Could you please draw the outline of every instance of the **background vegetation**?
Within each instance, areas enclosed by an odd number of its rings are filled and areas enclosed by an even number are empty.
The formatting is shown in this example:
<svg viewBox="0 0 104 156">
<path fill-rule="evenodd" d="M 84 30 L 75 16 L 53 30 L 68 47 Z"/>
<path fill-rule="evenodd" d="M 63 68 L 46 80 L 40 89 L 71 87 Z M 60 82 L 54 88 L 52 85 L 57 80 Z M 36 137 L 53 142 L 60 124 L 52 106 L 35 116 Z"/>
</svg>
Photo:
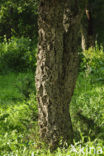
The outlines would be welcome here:
<svg viewBox="0 0 104 156">
<path fill-rule="evenodd" d="M 103 9 L 104 4 L 103 0 L 93 0 L 91 4 L 92 11 L 93 15 L 94 28 L 94 33 L 96 37 L 96 42 L 95 47 L 87 49 L 83 53 L 79 52 L 80 59 L 80 63 L 79 74 L 77 82 L 75 91 L 72 99 L 71 106 L 71 112 L 72 120 L 75 136 L 74 145 L 69 146 L 67 149 L 61 146 L 61 141 L 60 143 L 60 147 L 52 154 L 46 145 L 42 143 L 38 136 L 38 126 L 37 121 L 38 115 L 37 104 L 35 95 L 36 95 L 34 83 L 34 75 L 36 66 L 36 62 L 37 44 L 38 38 L 37 31 L 38 33 L 37 19 L 38 15 L 37 10 L 38 2 L 35 0 L 7 0 L 1 0 L 0 3 L 0 156 L 14 155 L 23 156 L 28 156 L 33 154 L 39 156 L 54 155 L 58 156 L 71 155 L 71 156 L 78 155 L 100 155 L 102 150 L 104 156 L 104 88 L 104 51 L 103 46 L 104 42 L 104 33 L 103 29 L 104 25 L 103 16 L 104 16 Z M 90 148 L 94 148 L 91 150 Z"/>
</svg>

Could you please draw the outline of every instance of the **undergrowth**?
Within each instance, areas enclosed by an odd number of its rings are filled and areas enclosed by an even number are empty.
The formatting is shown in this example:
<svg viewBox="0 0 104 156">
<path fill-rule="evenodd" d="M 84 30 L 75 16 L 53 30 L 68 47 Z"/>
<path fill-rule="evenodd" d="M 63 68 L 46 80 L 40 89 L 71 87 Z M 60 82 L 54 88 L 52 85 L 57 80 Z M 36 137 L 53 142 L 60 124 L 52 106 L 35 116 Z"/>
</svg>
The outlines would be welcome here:
<svg viewBox="0 0 104 156">
<path fill-rule="evenodd" d="M 26 87 L 25 81 L 23 85 L 23 79 L 34 83 L 34 78 L 32 79 L 30 78 L 34 77 L 32 73 L 9 73 L 11 74 L 0 76 L 0 152 L 1 156 L 11 154 L 22 156 L 22 155 L 27 156 L 32 154 L 35 155 L 62 155 L 77 155 L 85 153 L 89 153 L 99 152 L 103 151 L 103 141 L 104 137 L 103 133 L 104 131 L 103 127 L 104 123 L 104 113 L 103 109 L 104 105 L 103 100 L 104 102 L 104 85 L 100 81 L 96 81 L 96 77 L 92 75 L 86 76 L 86 73 L 80 73 L 78 79 L 74 95 L 72 99 L 71 106 L 71 113 L 73 125 L 75 136 L 75 144 L 68 147 L 68 149 L 58 148 L 53 154 L 47 149 L 46 145 L 40 143 L 38 136 L 37 113 L 37 105 L 35 97 L 34 87 L 30 87 L 31 92 L 29 98 L 25 98 L 25 94 L 24 97 L 22 89 L 26 88 L 25 91 L 27 90 L 29 86 Z M 17 86 L 18 83 L 18 88 Z"/>
<path fill-rule="evenodd" d="M 43 156 L 81 156 L 85 156 L 104 155 L 104 122 L 104 85 L 103 72 L 101 69 L 103 60 L 102 56 L 103 54 L 100 50 L 99 55 L 100 55 L 98 58 L 98 51 L 89 49 L 87 56 L 84 54 L 83 58 L 84 60 L 81 68 L 83 68 L 79 74 L 75 89 L 74 94 L 72 98 L 70 111 L 71 113 L 73 128 L 75 136 L 74 137 L 74 144 L 69 146 L 67 149 L 63 148 L 58 148 L 52 154 L 46 145 L 40 141 L 38 133 L 39 132 L 37 120 L 38 120 L 38 114 L 36 98 L 35 96 L 34 75 L 32 72 L 20 73 L 9 72 L 8 74 L 0 75 L 0 156 Z M 94 54 L 89 53 L 94 51 Z M 96 58 L 92 57 L 93 54 Z"/>
</svg>

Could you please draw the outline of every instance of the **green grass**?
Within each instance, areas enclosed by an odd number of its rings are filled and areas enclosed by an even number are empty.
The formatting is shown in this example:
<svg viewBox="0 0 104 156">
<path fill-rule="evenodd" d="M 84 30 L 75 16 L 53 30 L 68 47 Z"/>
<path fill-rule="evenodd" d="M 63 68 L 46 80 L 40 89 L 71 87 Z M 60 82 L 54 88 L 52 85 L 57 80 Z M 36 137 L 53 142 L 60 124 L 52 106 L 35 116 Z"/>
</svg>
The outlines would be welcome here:
<svg viewBox="0 0 104 156">
<path fill-rule="evenodd" d="M 85 76 L 87 75 L 84 73 L 80 73 L 77 83 L 73 98 L 72 99 L 71 105 L 71 109 L 73 124 L 74 128 L 78 131 L 78 129 L 84 133 L 84 134 L 93 138 L 104 138 L 104 133 L 103 135 L 104 129 L 104 121 L 103 123 L 104 115 L 104 85 L 101 81 L 97 81 L 95 76 L 90 74 L 89 76 Z M 75 119 L 76 117 L 76 121 Z"/>
<path fill-rule="evenodd" d="M 13 102 L 14 104 L 13 99 L 17 99 L 17 100 L 23 97 L 22 96 L 18 91 L 19 90 L 15 87 L 16 83 L 15 85 L 16 81 L 16 76 L 18 76 L 14 73 L 10 73 L 7 75 L 0 75 L 0 106 L 3 107 L 7 105 L 8 106 L 12 104 Z"/>
<path fill-rule="evenodd" d="M 54 153 L 50 153 L 50 152 L 45 145 L 40 143 L 38 136 L 37 115 L 37 104 L 35 98 L 35 90 L 33 86 L 28 86 L 29 81 L 34 84 L 34 74 L 30 73 L 10 73 L 6 75 L 0 75 L 0 156 L 9 155 L 7 154 L 13 155 L 12 154 L 20 156 L 31 156 L 32 152 L 36 156 L 67 156 L 87 155 L 91 156 L 96 155 L 101 155 L 101 149 L 104 156 L 104 147 L 103 149 L 104 141 L 104 133 L 103 135 L 104 129 L 104 89 L 104 85 L 103 81 L 98 80 L 95 75 L 89 74 L 87 76 L 85 72 L 81 72 L 78 78 L 75 91 L 71 103 L 71 110 L 70 108 L 72 119 L 75 136 L 75 142 L 73 146 L 69 146 L 68 149 L 58 148 Z M 30 97 L 26 97 L 27 88 L 30 90 Z M 92 146 L 94 150 L 90 150 Z M 93 153 L 95 149 L 96 154 Z M 82 148 L 82 153 L 80 152 Z"/>
<path fill-rule="evenodd" d="M 20 151 L 24 149 L 24 148 L 29 146 L 30 142 L 34 142 L 35 138 L 31 136 L 36 136 L 32 134 L 35 133 L 35 129 L 37 128 L 37 105 L 35 100 L 34 89 L 32 92 L 32 88 L 26 88 L 27 87 L 27 83 L 26 82 L 30 81 L 31 78 L 33 82 L 34 76 L 32 73 L 8 73 L 10 74 L 0 76 L 0 156 L 11 152 L 14 151 L 16 152 L 16 150 Z M 24 87 L 26 91 L 28 91 L 26 89 L 30 89 L 31 91 L 30 99 L 29 97 L 27 100 L 24 94 Z M 23 82 L 23 80 L 28 80 L 25 82 Z M 32 138 L 31 140 L 29 139 Z"/>
</svg>

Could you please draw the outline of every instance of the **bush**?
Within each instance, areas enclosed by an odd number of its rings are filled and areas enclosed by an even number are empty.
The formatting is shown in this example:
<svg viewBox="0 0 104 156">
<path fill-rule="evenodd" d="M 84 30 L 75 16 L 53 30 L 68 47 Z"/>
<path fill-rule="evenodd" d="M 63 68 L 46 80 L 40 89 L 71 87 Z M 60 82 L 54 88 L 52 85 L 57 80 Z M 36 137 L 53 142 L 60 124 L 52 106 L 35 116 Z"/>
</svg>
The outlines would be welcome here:
<svg viewBox="0 0 104 156">
<path fill-rule="evenodd" d="M 89 49 L 84 51 L 83 54 L 82 62 L 81 64 L 81 68 L 82 70 L 86 70 L 88 73 L 92 73 L 99 77 L 100 75 L 100 77 L 104 77 L 104 53 L 103 48 L 102 46 L 98 47 L 96 43 L 96 46 L 93 48 L 89 48 Z"/>
<path fill-rule="evenodd" d="M 5 39 L 3 43 L 0 43 L 0 72 L 2 72 L 9 69 L 9 70 L 18 71 L 27 71 L 29 69 L 35 70 L 36 60 L 35 56 L 36 54 L 37 49 L 36 47 L 36 43 L 34 43 L 30 40 L 32 39 L 22 37 L 20 38 L 13 38 L 15 37 L 12 38 L 8 41 Z"/>
</svg>

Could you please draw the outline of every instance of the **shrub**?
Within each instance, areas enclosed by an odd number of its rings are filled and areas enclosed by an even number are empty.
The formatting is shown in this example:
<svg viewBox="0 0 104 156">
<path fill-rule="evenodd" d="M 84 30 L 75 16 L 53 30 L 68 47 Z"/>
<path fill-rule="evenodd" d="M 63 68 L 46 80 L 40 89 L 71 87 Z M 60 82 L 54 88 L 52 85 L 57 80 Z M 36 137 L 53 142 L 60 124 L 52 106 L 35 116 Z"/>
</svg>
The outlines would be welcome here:
<svg viewBox="0 0 104 156">
<path fill-rule="evenodd" d="M 32 39 L 22 37 L 20 38 L 16 38 L 12 37 L 11 39 L 7 41 L 6 38 L 3 43 L 0 43 L 0 72 L 2 72 L 8 69 L 15 71 L 27 71 L 29 69 L 35 70 L 33 69 L 35 69 L 36 59 L 35 57 L 37 49 L 36 47 L 36 43 L 34 43 L 30 40 Z"/>
<path fill-rule="evenodd" d="M 104 76 L 104 53 L 103 48 L 102 46 L 98 47 L 96 43 L 96 46 L 93 48 L 89 48 L 89 49 L 84 51 L 83 54 L 83 56 L 81 66 L 82 71 L 83 69 L 87 71 L 88 73 L 92 73 L 98 76 L 99 78 L 99 76 L 102 77 Z"/>
</svg>

